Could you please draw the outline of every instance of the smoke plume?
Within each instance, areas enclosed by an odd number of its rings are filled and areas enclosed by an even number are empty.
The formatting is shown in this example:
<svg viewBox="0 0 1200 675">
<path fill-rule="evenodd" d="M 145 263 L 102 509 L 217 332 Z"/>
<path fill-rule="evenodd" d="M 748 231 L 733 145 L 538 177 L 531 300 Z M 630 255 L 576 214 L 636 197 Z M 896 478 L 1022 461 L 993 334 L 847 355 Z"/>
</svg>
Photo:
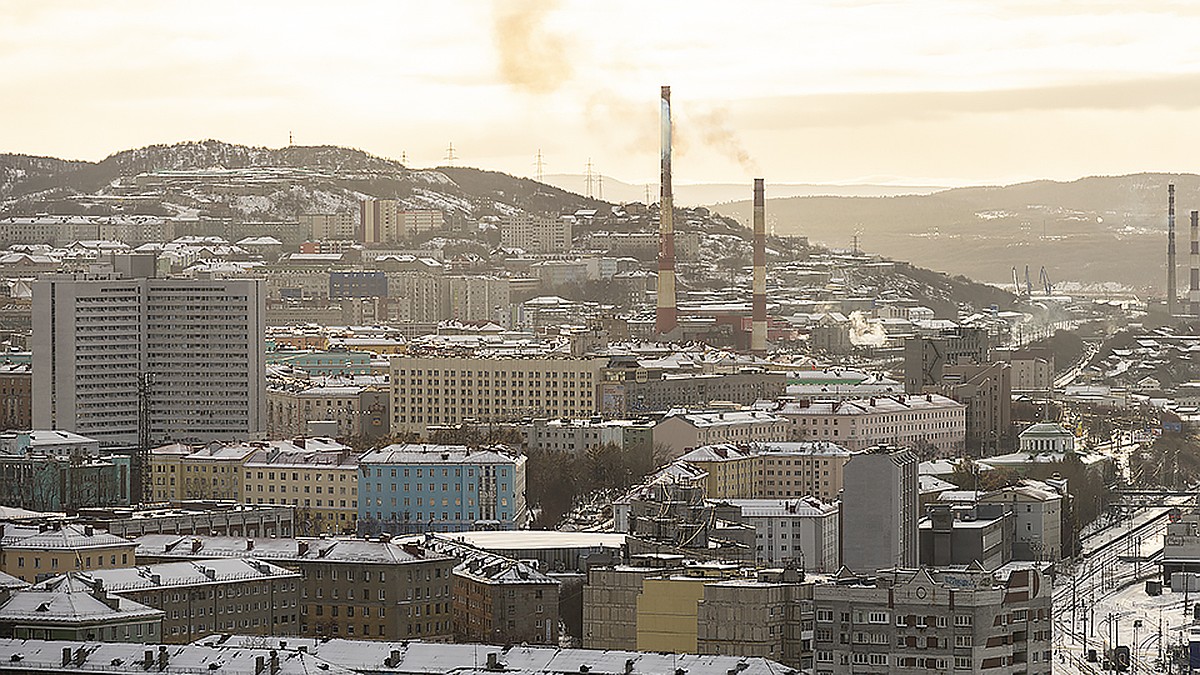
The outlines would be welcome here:
<svg viewBox="0 0 1200 675">
<path fill-rule="evenodd" d="M 694 124 L 705 145 L 717 151 L 728 158 L 736 161 L 746 172 L 756 175 L 760 172 L 758 164 L 751 156 L 742 143 L 740 138 L 728 125 L 727 112 L 723 109 L 718 108 L 698 114 L 689 120 Z"/>
<path fill-rule="evenodd" d="M 559 88 L 572 74 L 565 40 L 545 26 L 545 18 L 556 9 L 558 2 L 550 0 L 506 0 L 496 4 L 496 14 L 493 28 L 500 59 L 500 73 L 506 83 L 531 93 L 549 93 Z"/>
</svg>

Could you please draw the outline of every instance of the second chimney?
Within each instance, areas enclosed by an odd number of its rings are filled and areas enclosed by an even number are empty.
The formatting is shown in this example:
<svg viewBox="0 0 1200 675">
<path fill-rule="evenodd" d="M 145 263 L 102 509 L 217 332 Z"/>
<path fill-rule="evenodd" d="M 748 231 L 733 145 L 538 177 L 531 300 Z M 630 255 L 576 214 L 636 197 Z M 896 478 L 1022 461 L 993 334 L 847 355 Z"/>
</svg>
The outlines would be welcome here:
<svg viewBox="0 0 1200 675">
<path fill-rule="evenodd" d="M 753 198 L 753 265 L 752 288 L 752 326 L 750 350 L 754 355 L 765 356 L 767 351 L 766 281 L 765 238 L 765 199 L 764 179 L 754 179 Z"/>
</svg>

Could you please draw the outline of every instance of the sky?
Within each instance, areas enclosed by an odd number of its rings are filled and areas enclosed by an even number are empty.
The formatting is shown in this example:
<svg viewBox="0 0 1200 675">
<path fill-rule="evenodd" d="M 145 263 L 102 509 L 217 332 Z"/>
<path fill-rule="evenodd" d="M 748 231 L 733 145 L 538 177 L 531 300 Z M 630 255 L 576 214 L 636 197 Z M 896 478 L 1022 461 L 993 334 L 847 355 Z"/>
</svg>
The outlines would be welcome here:
<svg viewBox="0 0 1200 675">
<path fill-rule="evenodd" d="M 102 3 L 0 0 L 0 151 L 92 160 L 142 145 L 212 138 L 258 146 L 341 144 L 422 167 L 442 165 L 452 142 L 460 164 L 532 176 L 540 149 L 545 173 L 582 173 L 590 160 L 594 171 L 634 184 L 658 182 L 658 86 L 671 84 L 676 138 L 674 173 L 679 182 L 741 182 L 757 176 L 776 182 L 960 185 L 1152 171 L 1191 172 L 1200 138 L 1200 1 L 1012 0 L 837 0 L 709 2 L 705 0 L 398 0 L 371 2 L 108 0 Z"/>
</svg>

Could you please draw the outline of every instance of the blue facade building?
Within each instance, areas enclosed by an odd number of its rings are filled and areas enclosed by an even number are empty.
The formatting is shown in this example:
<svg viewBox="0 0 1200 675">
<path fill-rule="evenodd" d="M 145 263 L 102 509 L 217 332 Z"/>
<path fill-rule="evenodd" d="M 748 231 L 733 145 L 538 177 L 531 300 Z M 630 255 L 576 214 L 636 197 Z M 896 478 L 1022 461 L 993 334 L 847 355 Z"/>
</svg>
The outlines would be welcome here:
<svg viewBox="0 0 1200 675">
<path fill-rule="evenodd" d="M 517 529 L 525 526 L 528 516 L 525 499 L 525 457 L 502 446 L 479 449 L 456 445 L 397 444 L 364 454 L 359 461 L 358 510 L 359 534 L 366 535 L 385 533 L 395 534 L 431 531 L 462 531 L 478 529 Z"/>
</svg>

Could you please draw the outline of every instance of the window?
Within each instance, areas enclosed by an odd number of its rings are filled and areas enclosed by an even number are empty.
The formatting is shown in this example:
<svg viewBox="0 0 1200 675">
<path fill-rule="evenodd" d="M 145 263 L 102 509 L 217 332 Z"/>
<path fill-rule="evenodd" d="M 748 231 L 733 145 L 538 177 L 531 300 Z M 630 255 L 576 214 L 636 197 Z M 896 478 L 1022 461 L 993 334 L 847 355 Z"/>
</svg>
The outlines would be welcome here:
<svg viewBox="0 0 1200 675">
<path fill-rule="evenodd" d="M 968 634 L 969 635 L 955 635 L 955 647 L 969 647 L 973 646 L 973 636 Z"/>
<path fill-rule="evenodd" d="M 973 625 L 973 619 L 972 615 L 956 615 L 955 618 L 954 625 L 957 627 L 969 627 Z"/>
<path fill-rule="evenodd" d="M 888 616 L 886 612 L 873 612 L 868 613 L 868 623 L 879 623 L 884 624 L 888 623 Z"/>
<path fill-rule="evenodd" d="M 969 657 L 962 657 L 956 656 L 954 659 L 954 666 L 956 670 L 972 670 L 972 659 Z"/>
</svg>

